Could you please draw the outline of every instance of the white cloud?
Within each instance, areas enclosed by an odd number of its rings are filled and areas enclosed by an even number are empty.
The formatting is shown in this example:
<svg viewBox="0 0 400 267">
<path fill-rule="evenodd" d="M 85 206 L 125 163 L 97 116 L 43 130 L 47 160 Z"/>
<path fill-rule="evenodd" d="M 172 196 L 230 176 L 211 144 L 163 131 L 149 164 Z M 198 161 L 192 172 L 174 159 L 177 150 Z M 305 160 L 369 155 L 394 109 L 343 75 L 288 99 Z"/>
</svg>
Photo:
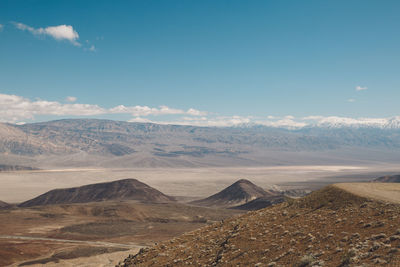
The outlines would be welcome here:
<svg viewBox="0 0 400 267">
<path fill-rule="evenodd" d="M 70 42 L 74 45 L 77 46 L 81 46 L 81 44 L 77 41 L 79 38 L 79 34 L 75 31 L 71 25 L 65 25 L 51 26 L 44 28 L 34 28 L 25 24 L 21 23 L 14 23 L 14 24 L 16 28 L 24 31 L 28 31 L 33 34 L 36 35 L 45 35 L 50 36 L 55 39 L 58 40 L 66 40 Z"/>
<path fill-rule="evenodd" d="M 121 105 L 107 109 L 97 105 L 87 104 L 83 104 L 73 103 L 78 99 L 73 96 L 68 96 L 65 100 L 70 103 L 65 104 L 55 101 L 50 101 L 38 99 L 34 101 L 17 95 L 0 94 L 0 121 L 7 122 L 17 122 L 23 120 L 34 120 L 35 116 L 40 115 L 69 116 L 88 116 L 108 114 L 130 114 L 137 120 L 144 120 L 140 117 L 153 116 L 173 115 L 196 116 L 200 116 L 207 113 L 192 108 L 187 111 L 166 106 L 161 106 L 157 108 L 146 106 L 127 106 Z"/>
<path fill-rule="evenodd" d="M 201 111 L 191 108 L 186 112 L 186 114 L 194 116 L 203 116 L 207 115 L 207 112 Z"/>
<path fill-rule="evenodd" d="M 163 115 L 184 114 L 186 113 L 182 110 L 178 109 L 170 108 L 166 106 L 161 106 L 158 108 L 153 108 L 146 106 L 128 106 L 120 105 L 110 109 L 110 113 L 119 114 L 131 114 L 131 115 L 136 117 L 154 115 L 152 116 Z"/>
<path fill-rule="evenodd" d="M 54 101 L 38 100 L 34 101 L 18 96 L 14 95 L 0 94 L 0 121 L 7 122 L 17 122 L 23 119 L 34 119 L 35 115 L 77 116 L 86 116 L 97 115 L 106 113 L 106 110 L 97 105 L 83 104 L 64 104 Z"/>
<path fill-rule="evenodd" d="M 154 123 L 166 124 L 181 125 L 185 125 L 213 127 L 229 127 L 245 125 L 251 123 L 251 119 L 249 117 L 235 116 L 219 116 L 215 117 L 183 117 L 173 121 L 166 121 L 156 122 Z"/>
<path fill-rule="evenodd" d="M 3 24 L 0 24 L 0 32 L 3 30 L 4 26 Z"/>
<path fill-rule="evenodd" d="M 95 52 L 96 50 L 95 46 L 93 45 L 92 44 L 88 50 L 92 52 Z"/>
<path fill-rule="evenodd" d="M 314 115 L 310 116 L 302 117 L 301 120 L 306 121 L 311 121 L 316 120 L 314 121 L 320 120 L 324 118 L 323 116 L 317 116 Z"/>
<path fill-rule="evenodd" d="M 191 108 L 187 111 L 180 109 L 171 108 L 167 106 L 161 106 L 157 108 L 153 108 L 146 106 L 128 106 L 120 105 L 110 109 L 110 113 L 119 114 L 130 114 L 135 117 L 148 116 L 172 115 L 182 115 L 199 116 L 203 116 L 207 114 L 207 112 L 201 111 Z"/>
<path fill-rule="evenodd" d="M 128 122 L 133 122 L 148 123 L 152 123 L 152 121 L 148 119 L 139 117 L 135 117 L 135 118 L 128 120 Z"/>
<path fill-rule="evenodd" d="M 356 100 L 352 98 L 351 98 L 346 101 L 348 102 L 355 102 Z"/>
<path fill-rule="evenodd" d="M 356 91 L 361 91 L 369 89 L 367 87 L 357 86 L 355 87 Z"/>
<path fill-rule="evenodd" d="M 75 102 L 77 101 L 77 97 L 72 96 L 68 96 L 67 98 L 66 96 L 66 101 L 68 102 L 72 102 L 70 103 Z"/>
<path fill-rule="evenodd" d="M 358 128 L 365 127 L 390 128 L 400 129 L 400 117 L 384 118 L 354 118 L 334 116 L 309 116 L 297 118 L 293 116 L 274 117 L 232 116 L 222 116 L 208 113 L 191 108 L 186 111 L 181 109 L 172 108 L 167 106 L 161 106 L 156 108 L 147 106 L 127 106 L 121 105 L 110 108 L 105 108 L 98 105 L 88 104 L 72 103 L 78 99 L 70 96 L 65 99 L 71 103 L 62 103 L 55 101 L 49 101 L 40 99 L 32 100 L 16 95 L 0 94 L 0 122 L 6 122 L 17 123 L 35 120 L 35 117 L 40 115 L 55 116 L 75 116 L 79 117 L 118 114 L 128 114 L 132 116 L 131 122 L 150 122 L 164 124 L 191 125 L 197 126 L 226 127 L 242 126 L 263 125 L 268 127 L 272 127 L 292 129 L 297 129 L 305 127 L 331 127 L 329 128 L 350 127 Z M 166 116 L 174 119 L 166 121 Z M 157 120 L 155 116 L 161 116 Z M 151 115 L 151 120 L 147 117 Z"/>
</svg>

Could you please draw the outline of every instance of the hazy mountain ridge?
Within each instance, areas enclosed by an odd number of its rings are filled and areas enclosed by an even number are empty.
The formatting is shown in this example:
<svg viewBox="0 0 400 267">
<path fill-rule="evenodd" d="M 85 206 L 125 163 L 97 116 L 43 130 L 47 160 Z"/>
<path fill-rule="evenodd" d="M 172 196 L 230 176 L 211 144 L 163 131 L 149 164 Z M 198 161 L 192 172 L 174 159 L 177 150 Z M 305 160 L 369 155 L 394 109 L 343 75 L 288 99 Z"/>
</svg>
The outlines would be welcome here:
<svg viewBox="0 0 400 267">
<path fill-rule="evenodd" d="M 268 127 L 289 129 L 293 130 L 297 129 L 310 128 L 328 128 L 332 129 L 339 128 L 352 128 L 358 129 L 362 128 L 369 129 L 400 129 L 400 116 L 396 116 L 387 118 L 358 118 L 358 119 L 342 117 L 332 116 L 327 117 L 317 116 L 311 116 L 297 120 L 293 118 L 281 121 L 259 122 L 254 122 L 239 124 L 235 127 Z"/>
<path fill-rule="evenodd" d="M 64 165 L 75 160 L 81 165 L 89 165 L 98 164 L 106 166 L 144 166 L 159 167 L 182 166 L 186 167 L 201 166 L 253 165 L 276 164 L 284 164 L 289 159 L 285 156 L 283 157 L 277 153 L 310 152 L 330 152 L 348 148 L 354 151 L 361 149 L 371 149 L 379 151 L 395 153 L 400 146 L 400 129 L 364 128 L 351 128 L 347 127 L 339 128 L 305 127 L 298 129 L 288 129 L 262 126 L 242 127 L 204 127 L 173 125 L 164 125 L 149 123 L 134 123 L 119 121 L 88 119 L 67 119 L 62 120 L 21 125 L 0 124 L 0 152 L 4 155 L 14 155 L 28 157 L 40 162 L 53 162 Z M 361 151 L 357 157 L 351 156 L 358 160 L 360 154 L 367 154 Z M 79 155 L 72 159 L 68 155 Z M 43 159 L 35 156 L 42 155 Z M 7 162 L 8 165 L 16 162 Z M 341 155 L 335 158 L 341 159 Z M 45 156 L 51 156 L 50 160 Z"/>
<path fill-rule="evenodd" d="M 39 170 L 38 168 L 28 167 L 27 166 L 13 165 L 0 164 L 0 172 L 15 171 L 24 171 Z"/>
<path fill-rule="evenodd" d="M 380 177 L 373 180 L 372 182 L 376 182 L 391 183 L 400 183 L 400 174 L 396 174 L 398 175 L 389 175 Z"/>
</svg>

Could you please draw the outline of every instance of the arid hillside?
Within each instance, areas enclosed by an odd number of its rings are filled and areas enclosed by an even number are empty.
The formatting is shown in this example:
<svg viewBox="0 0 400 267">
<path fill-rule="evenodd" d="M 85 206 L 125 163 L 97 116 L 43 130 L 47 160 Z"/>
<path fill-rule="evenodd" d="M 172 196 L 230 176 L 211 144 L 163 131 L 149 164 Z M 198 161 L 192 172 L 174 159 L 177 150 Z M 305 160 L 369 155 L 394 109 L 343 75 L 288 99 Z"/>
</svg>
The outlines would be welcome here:
<svg viewBox="0 0 400 267">
<path fill-rule="evenodd" d="M 241 212 L 234 210 L 212 209 L 190 206 L 174 202 L 166 203 L 143 203 L 135 201 L 105 201 L 86 203 L 51 205 L 28 207 L 12 207 L 8 209 L 0 209 L 0 266 L 53 266 L 114 266 L 129 253 L 133 253 L 143 246 L 148 246 L 161 241 L 170 239 L 181 234 L 221 220 L 229 218 Z M 126 255 L 114 256 L 122 251 L 126 251 Z"/>
<path fill-rule="evenodd" d="M 0 201 L 0 209 L 5 208 L 11 207 L 9 206 L 11 205 L 5 202 L 1 201 Z"/>
<path fill-rule="evenodd" d="M 246 210 L 248 211 L 253 210 L 257 210 L 268 207 L 272 205 L 284 202 L 287 198 L 284 197 L 286 196 L 280 195 L 275 195 L 277 196 L 259 197 L 257 198 L 238 206 L 232 207 L 232 209 Z"/>
<path fill-rule="evenodd" d="M 135 179 L 125 179 L 116 181 L 104 183 L 92 184 L 79 187 L 63 189 L 58 189 L 52 190 L 35 198 L 22 203 L 18 206 L 25 207 L 60 204 L 77 203 L 83 203 L 103 201 L 111 201 L 134 200 L 152 203 L 173 202 L 176 200 L 172 197 L 168 196 L 153 188 Z"/>
<path fill-rule="evenodd" d="M 200 206 L 213 207 L 232 207 L 244 204 L 248 202 L 256 199 L 262 197 L 266 198 L 283 197 L 279 192 L 271 191 L 266 191 L 260 187 L 245 179 L 241 179 L 231 185 L 223 190 L 211 196 L 204 199 L 198 200 L 191 202 L 191 204 Z"/>
<path fill-rule="evenodd" d="M 119 266 L 184 266 L 188 265 L 201 266 L 400 266 L 400 207 L 397 201 L 391 202 L 381 200 L 379 196 L 383 196 L 387 200 L 385 195 L 388 189 L 377 184 L 374 198 L 367 197 L 364 185 L 351 184 L 348 190 L 346 184 L 339 184 L 326 187 L 303 198 L 279 204 L 257 211 L 251 212 L 236 218 L 232 218 L 185 234 L 181 236 L 149 248 L 143 249 L 136 255 L 131 255 L 121 262 Z M 391 195 L 396 194 L 400 199 L 400 184 L 391 184 Z"/>
</svg>

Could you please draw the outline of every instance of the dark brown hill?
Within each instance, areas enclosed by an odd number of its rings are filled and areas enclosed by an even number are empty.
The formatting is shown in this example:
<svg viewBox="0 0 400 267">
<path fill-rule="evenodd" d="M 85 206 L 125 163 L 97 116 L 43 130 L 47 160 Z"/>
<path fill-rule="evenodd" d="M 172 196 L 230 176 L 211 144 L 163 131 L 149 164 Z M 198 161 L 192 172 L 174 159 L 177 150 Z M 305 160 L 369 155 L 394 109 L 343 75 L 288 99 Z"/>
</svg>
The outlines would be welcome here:
<svg viewBox="0 0 400 267">
<path fill-rule="evenodd" d="M 238 206 L 232 207 L 232 209 L 246 210 L 249 211 L 262 209 L 270 206 L 276 204 L 281 203 L 285 201 L 285 196 L 283 195 L 276 195 L 278 196 L 261 197 L 257 198 L 246 203 Z"/>
<path fill-rule="evenodd" d="M 270 191 L 266 191 L 249 181 L 245 179 L 241 179 L 218 193 L 204 199 L 198 200 L 191 202 L 191 204 L 200 206 L 215 207 L 231 207 L 243 204 L 253 200 L 260 197 L 266 197 L 266 198 L 279 195 L 279 192 Z"/>
<path fill-rule="evenodd" d="M 1 201 L 0 202 L 0 209 L 7 208 L 11 207 L 11 205 L 5 202 Z"/>
<path fill-rule="evenodd" d="M 124 179 L 117 181 L 87 185 L 79 187 L 63 189 L 58 189 L 52 190 L 33 199 L 20 204 L 19 207 L 24 207 L 59 204 L 74 203 L 80 203 L 104 201 L 112 201 L 134 200 L 152 203 L 167 202 L 176 201 L 173 197 L 168 196 L 153 188 L 135 179 Z"/>
<path fill-rule="evenodd" d="M 183 235 L 174 239 L 140 251 L 137 255 L 130 255 L 120 266 L 136 266 L 140 267 L 151 266 L 185 266 L 189 265 L 204 266 L 323 266 L 400 266 L 400 207 L 399 202 L 383 202 L 378 199 L 367 198 L 351 192 L 364 192 L 359 190 L 363 185 L 352 184 L 348 186 L 343 184 L 326 187 L 303 198 L 279 204 L 220 222 Z M 400 184 L 392 184 L 390 189 L 378 184 L 366 183 L 374 187 L 381 197 L 386 195 L 387 190 L 400 192 Z"/>
<path fill-rule="evenodd" d="M 389 175 L 380 177 L 374 180 L 373 181 L 373 182 L 377 182 L 392 183 L 400 183 L 400 174 L 398 175 Z"/>
</svg>

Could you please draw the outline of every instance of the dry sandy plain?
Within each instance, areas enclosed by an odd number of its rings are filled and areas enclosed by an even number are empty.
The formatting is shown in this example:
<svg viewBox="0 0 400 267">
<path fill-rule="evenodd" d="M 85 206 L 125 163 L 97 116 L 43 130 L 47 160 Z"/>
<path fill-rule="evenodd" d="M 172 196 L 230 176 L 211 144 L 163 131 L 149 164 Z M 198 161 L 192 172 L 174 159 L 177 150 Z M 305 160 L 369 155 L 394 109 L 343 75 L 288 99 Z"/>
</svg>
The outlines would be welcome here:
<svg viewBox="0 0 400 267">
<path fill-rule="evenodd" d="M 136 251 L 139 246 L 168 239 L 183 232 L 193 230 L 206 224 L 195 220 L 198 213 L 212 221 L 235 215 L 232 211 L 200 210 L 190 208 L 186 211 L 179 204 L 163 207 L 134 204 L 121 205 L 117 203 L 110 203 L 105 207 L 97 207 L 105 204 L 75 205 L 65 207 L 18 209 L 0 212 L 0 251 L 11 251 L 25 253 L 32 252 L 31 256 L 26 254 L 12 255 L 20 259 L 18 263 L 30 262 L 29 266 L 56 266 L 60 263 L 64 266 L 113 266 L 128 254 Z M 264 188 L 280 187 L 286 189 L 294 188 L 315 189 L 331 183 L 368 181 L 382 175 L 399 173 L 398 165 L 380 165 L 370 166 L 286 166 L 264 167 L 212 168 L 102 169 L 65 169 L 0 173 L 0 200 L 10 203 L 16 203 L 24 201 L 55 188 L 63 188 L 127 178 L 135 178 L 169 195 L 175 196 L 182 201 L 205 197 L 217 192 L 241 178 L 245 178 Z M 59 255 L 59 262 L 51 261 L 47 263 L 32 264 L 32 259 L 48 259 L 53 255 Z M 118 232 L 128 228 L 133 231 L 126 235 L 114 235 L 116 227 Z M 79 240 L 88 243 L 58 242 L 50 239 Z M 30 240 L 29 237 L 50 238 L 49 240 Z M 109 211 L 118 215 L 117 219 L 108 217 Z M 118 251 L 118 249 L 129 249 L 123 245 L 128 243 L 130 251 Z M 173 223 L 159 222 L 159 218 L 169 220 Z M 355 188 L 351 190 L 370 191 L 366 188 Z M 90 242 L 109 242 L 114 244 L 98 244 Z M 15 238 L 15 236 L 26 236 L 28 239 Z M 103 231 L 110 234 L 102 235 Z"/>
<path fill-rule="evenodd" d="M 345 184 L 336 184 L 336 186 L 349 192 L 356 195 L 364 197 L 392 203 L 399 204 L 400 202 L 400 184 L 386 183 L 347 183 Z"/>
<path fill-rule="evenodd" d="M 169 195 L 193 199 L 208 196 L 217 192 L 241 178 L 245 178 L 262 187 L 269 188 L 278 185 L 282 187 L 306 187 L 314 189 L 329 183 L 369 180 L 385 174 L 399 173 L 400 169 L 398 165 L 388 164 L 369 166 L 345 166 L 341 165 L 321 166 L 317 165 L 293 166 L 253 167 L 199 168 L 153 168 L 131 169 L 66 169 L 35 171 L 7 172 L 0 173 L 0 200 L 10 203 L 16 203 L 24 201 L 56 188 L 64 188 L 128 178 L 135 178 Z"/>
</svg>

